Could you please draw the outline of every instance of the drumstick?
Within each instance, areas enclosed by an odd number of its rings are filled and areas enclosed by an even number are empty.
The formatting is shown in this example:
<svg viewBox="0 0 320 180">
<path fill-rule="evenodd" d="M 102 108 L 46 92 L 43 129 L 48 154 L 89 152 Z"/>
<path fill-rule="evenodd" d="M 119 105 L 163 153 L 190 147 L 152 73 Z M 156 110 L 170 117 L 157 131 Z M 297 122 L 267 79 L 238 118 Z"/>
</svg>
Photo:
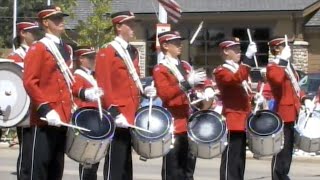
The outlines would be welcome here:
<svg viewBox="0 0 320 180">
<path fill-rule="evenodd" d="M 263 82 L 262 85 L 261 85 L 259 93 L 258 92 L 259 98 L 262 94 L 263 90 L 265 84 Z M 260 104 L 256 103 L 253 113 L 254 115 L 258 109 L 258 105 Z"/>
<path fill-rule="evenodd" d="M 152 115 L 151 117 L 152 113 L 153 99 L 153 97 L 150 97 L 149 102 L 148 116 L 147 129 L 149 130 L 150 123 L 151 119 Z M 151 86 L 154 87 L 154 81 L 152 81 Z"/>
<path fill-rule="evenodd" d="M 249 44 L 250 43 L 254 42 L 252 40 L 250 29 L 248 27 L 247 32 L 249 40 Z M 258 69 L 258 65 L 255 53 L 253 57 L 254 57 L 255 64 Z"/>
<path fill-rule="evenodd" d="M 190 44 L 193 44 L 194 41 L 201 29 L 203 25 L 203 21 L 202 20 L 198 27 L 196 31 L 192 37 L 190 41 Z"/>
<path fill-rule="evenodd" d="M 97 100 L 99 112 L 101 122 L 103 118 L 103 114 L 101 101 L 100 96 Z M 93 82 L 96 82 L 92 84 L 94 84 L 94 88 L 97 88 L 98 90 L 98 86 L 96 81 Z"/>
<path fill-rule="evenodd" d="M 132 128 L 143 131 L 150 133 L 154 133 L 152 131 L 139 127 L 134 125 L 128 124 L 125 125 L 131 128 Z"/>
<path fill-rule="evenodd" d="M 285 35 L 285 45 L 287 48 L 288 44 L 288 39 L 286 33 Z"/>
<path fill-rule="evenodd" d="M 200 98 L 198 99 L 191 102 L 190 101 L 190 105 L 193 105 L 198 103 L 204 100 L 208 101 L 208 100 L 213 98 L 206 99 L 208 98 Z M 215 93 L 215 95 L 217 94 L 219 93 Z"/>
<path fill-rule="evenodd" d="M 80 130 L 81 130 L 85 131 L 90 132 L 91 130 L 81 127 L 75 125 L 69 124 L 62 122 L 61 121 L 61 125 L 64 126 L 77 129 Z M 47 121 L 47 118 L 42 117 L 39 119 L 46 121 Z"/>
<path fill-rule="evenodd" d="M 306 117 L 306 121 L 304 122 L 306 122 L 304 126 L 305 128 L 308 122 L 308 120 L 310 116 L 313 112 L 314 109 L 311 110 L 313 111 L 308 111 Z M 316 96 L 315 95 L 312 101 L 313 104 L 315 104 L 316 100 Z M 314 107 L 315 109 L 315 106 Z"/>
</svg>

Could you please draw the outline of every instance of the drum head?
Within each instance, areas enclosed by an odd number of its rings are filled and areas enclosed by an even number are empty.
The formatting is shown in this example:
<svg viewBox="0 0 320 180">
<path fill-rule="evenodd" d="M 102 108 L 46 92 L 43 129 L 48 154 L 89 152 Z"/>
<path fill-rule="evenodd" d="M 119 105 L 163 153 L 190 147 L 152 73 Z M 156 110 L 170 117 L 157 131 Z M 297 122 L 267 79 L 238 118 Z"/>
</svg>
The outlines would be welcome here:
<svg viewBox="0 0 320 180">
<path fill-rule="evenodd" d="M 73 130 L 75 131 L 79 131 L 82 135 L 91 139 L 97 139 L 97 140 L 109 138 L 113 136 L 115 130 L 115 126 L 114 122 L 112 118 L 107 111 L 104 111 L 102 121 L 100 118 L 99 111 L 97 108 L 91 107 L 82 107 L 84 108 L 80 108 L 75 111 L 72 117 L 72 123 L 77 126 L 83 127 L 88 129 L 92 131 L 89 132 L 85 131 Z"/>
<path fill-rule="evenodd" d="M 169 132 L 172 121 L 172 117 L 170 113 L 165 109 L 159 106 L 152 106 L 151 118 L 149 121 L 149 107 L 147 106 L 139 109 L 136 114 L 135 121 L 135 125 L 137 126 L 151 131 L 152 133 L 147 132 L 138 130 L 136 129 L 132 130 L 139 136 L 147 139 L 150 140 L 154 139 L 154 140 L 162 138 Z"/>
<path fill-rule="evenodd" d="M 283 124 L 281 118 L 275 113 L 271 111 L 267 110 L 260 110 L 262 111 L 257 111 L 255 115 L 251 114 L 248 121 L 247 127 L 249 131 L 257 135 L 262 136 L 268 136 L 273 134 L 277 132 L 282 128 Z"/>
<path fill-rule="evenodd" d="M 221 115 L 211 110 L 203 110 L 195 113 L 190 117 L 188 127 L 188 133 L 191 138 L 197 141 L 204 143 L 213 143 L 219 141 L 223 136 L 226 132 L 226 127 L 225 123 L 222 119 Z"/>
<path fill-rule="evenodd" d="M 22 68 L 18 65 L 14 63 L 10 62 L 0 62 L 0 120 L 0 127 L 11 127 L 16 125 L 22 121 L 27 114 L 30 106 L 30 100 L 24 88 L 22 78 Z"/>
</svg>

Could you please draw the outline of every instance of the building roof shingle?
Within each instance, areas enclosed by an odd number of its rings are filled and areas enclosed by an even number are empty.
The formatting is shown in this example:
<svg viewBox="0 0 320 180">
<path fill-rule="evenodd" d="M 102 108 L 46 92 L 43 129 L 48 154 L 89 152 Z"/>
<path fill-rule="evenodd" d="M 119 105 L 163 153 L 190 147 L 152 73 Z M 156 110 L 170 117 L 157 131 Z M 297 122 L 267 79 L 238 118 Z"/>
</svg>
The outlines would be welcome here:
<svg viewBox="0 0 320 180">
<path fill-rule="evenodd" d="M 182 7 L 183 12 L 223 12 L 258 11 L 294 11 L 303 10 L 308 7 L 320 0 L 281 0 L 283 1 L 275 0 L 176 0 Z M 158 9 L 158 4 L 157 0 L 113 0 L 112 5 L 113 11 L 121 11 L 129 9 L 136 13 L 154 13 L 154 8 Z"/>
<path fill-rule="evenodd" d="M 319 28 L 320 24 L 320 10 L 318 10 L 315 14 L 305 25 L 307 27 L 314 27 L 318 26 Z"/>
</svg>

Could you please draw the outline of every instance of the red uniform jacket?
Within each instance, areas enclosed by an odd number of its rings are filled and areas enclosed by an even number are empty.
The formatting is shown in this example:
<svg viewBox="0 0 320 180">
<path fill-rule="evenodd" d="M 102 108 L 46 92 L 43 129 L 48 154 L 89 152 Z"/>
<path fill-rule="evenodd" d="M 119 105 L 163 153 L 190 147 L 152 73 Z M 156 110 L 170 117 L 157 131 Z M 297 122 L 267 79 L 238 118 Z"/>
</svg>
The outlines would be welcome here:
<svg viewBox="0 0 320 180">
<path fill-rule="evenodd" d="M 230 70 L 222 66 L 220 66 L 213 71 L 214 75 L 218 88 L 220 91 L 221 99 L 223 106 L 223 114 L 226 118 L 227 126 L 228 130 L 233 131 L 244 131 L 246 126 L 246 121 L 248 116 L 251 112 L 250 98 L 242 86 L 242 81 L 247 80 L 249 75 L 250 69 L 249 67 L 244 65 L 240 65 L 238 70 L 234 73 Z"/>
<path fill-rule="evenodd" d="M 74 75 L 75 81 L 74 85 L 73 83 L 72 91 L 74 98 L 74 100 L 76 104 L 79 108 L 84 107 L 97 107 L 97 103 L 96 102 L 92 102 L 86 101 L 84 95 L 84 91 L 88 88 L 94 87 L 93 86 L 87 79 L 80 75 L 75 73 Z M 77 69 L 77 71 L 83 71 L 84 73 L 88 73 L 81 69 Z"/>
<path fill-rule="evenodd" d="M 275 63 L 270 63 L 267 67 L 267 79 L 271 87 L 272 91 L 275 101 L 275 109 L 277 113 L 278 113 L 284 122 L 292 122 L 296 120 L 300 107 L 300 100 L 296 94 L 294 90 L 290 80 L 287 76 L 285 72 L 285 68 Z"/>
<path fill-rule="evenodd" d="M 24 60 L 27 48 L 29 47 L 25 45 L 21 45 L 20 47 L 10 54 L 7 58 L 10 59 L 14 60 L 17 64 L 18 63 L 24 62 Z"/>
<path fill-rule="evenodd" d="M 28 51 L 24 61 L 24 75 L 23 80 L 24 86 L 27 92 L 31 99 L 32 108 L 31 115 L 31 125 L 44 125 L 47 123 L 39 119 L 40 116 L 43 116 L 52 109 L 56 110 L 60 117 L 63 122 L 69 123 L 70 119 L 72 102 L 71 101 L 71 97 L 72 95 L 68 88 L 67 84 L 61 72 L 53 55 L 49 52 L 44 44 L 40 42 L 36 42 L 38 43 L 33 44 Z M 71 62 L 71 59 L 67 60 L 67 64 Z"/>
<path fill-rule="evenodd" d="M 156 89 L 157 89 L 157 94 L 161 99 L 163 103 L 163 107 L 167 108 L 169 112 L 170 112 L 174 119 L 174 130 L 176 134 L 183 133 L 187 131 L 187 124 L 191 111 L 189 103 L 190 103 L 186 93 L 180 88 L 178 80 L 165 65 L 160 64 L 155 66 L 153 72 L 153 77 Z M 186 61 L 181 61 L 183 67 L 187 74 L 191 71 L 191 67 Z M 208 84 L 209 87 L 212 84 Z M 206 81 L 209 82 L 211 81 Z"/>
<path fill-rule="evenodd" d="M 104 94 L 102 101 L 103 107 L 107 109 L 113 106 L 116 106 L 118 111 L 124 115 L 129 123 L 134 124 L 135 114 L 139 106 L 140 100 L 140 93 L 125 64 L 121 57 L 111 45 L 109 45 L 105 48 L 100 49 L 96 56 L 96 68 L 95 73 L 97 82 L 99 87 L 103 88 Z M 139 75 L 139 68 L 138 66 L 139 62 L 138 53 L 136 49 L 135 50 L 136 54 L 133 62 L 136 70 Z"/>
<path fill-rule="evenodd" d="M 190 112 L 189 100 L 186 93 L 180 88 L 179 83 L 177 79 L 166 66 L 160 64 L 155 66 L 153 72 L 153 77 L 156 89 L 157 89 L 157 94 L 161 99 L 163 103 L 163 107 L 167 108 L 169 112 L 170 112 L 174 119 L 174 129 L 175 133 L 182 133 L 187 131 L 187 124 Z M 188 74 L 190 70 L 190 65 L 182 61 L 182 66 Z"/>
</svg>

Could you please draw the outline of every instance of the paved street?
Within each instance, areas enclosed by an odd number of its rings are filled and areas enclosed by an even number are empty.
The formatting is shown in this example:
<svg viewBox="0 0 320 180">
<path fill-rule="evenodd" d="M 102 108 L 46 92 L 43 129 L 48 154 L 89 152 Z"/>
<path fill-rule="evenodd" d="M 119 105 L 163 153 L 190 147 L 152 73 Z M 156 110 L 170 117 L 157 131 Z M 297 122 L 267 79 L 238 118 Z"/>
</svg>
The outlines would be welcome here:
<svg viewBox="0 0 320 180">
<path fill-rule="evenodd" d="M 313 157 L 295 157 L 292 167 L 291 172 L 292 180 L 320 180 L 320 157 Z M 134 180 L 160 180 L 161 159 L 149 160 L 146 162 L 140 161 L 138 156 L 134 154 Z M 17 148 L 10 149 L 2 145 L 0 147 L 0 180 L 15 180 L 15 166 L 17 154 Z M 248 155 L 246 174 L 246 180 L 270 180 L 270 158 L 265 158 L 262 160 L 256 160 L 251 158 L 251 155 Z M 219 180 L 219 172 L 220 158 L 215 158 L 210 160 L 206 160 L 198 159 L 197 166 L 195 174 L 195 180 Z M 66 163 L 64 173 L 64 180 L 78 180 L 78 164 L 66 157 Z M 99 175 L 99 180 L 102 180 L 102 168 L 100 167 L 98 175 Z"/>
</svg>

